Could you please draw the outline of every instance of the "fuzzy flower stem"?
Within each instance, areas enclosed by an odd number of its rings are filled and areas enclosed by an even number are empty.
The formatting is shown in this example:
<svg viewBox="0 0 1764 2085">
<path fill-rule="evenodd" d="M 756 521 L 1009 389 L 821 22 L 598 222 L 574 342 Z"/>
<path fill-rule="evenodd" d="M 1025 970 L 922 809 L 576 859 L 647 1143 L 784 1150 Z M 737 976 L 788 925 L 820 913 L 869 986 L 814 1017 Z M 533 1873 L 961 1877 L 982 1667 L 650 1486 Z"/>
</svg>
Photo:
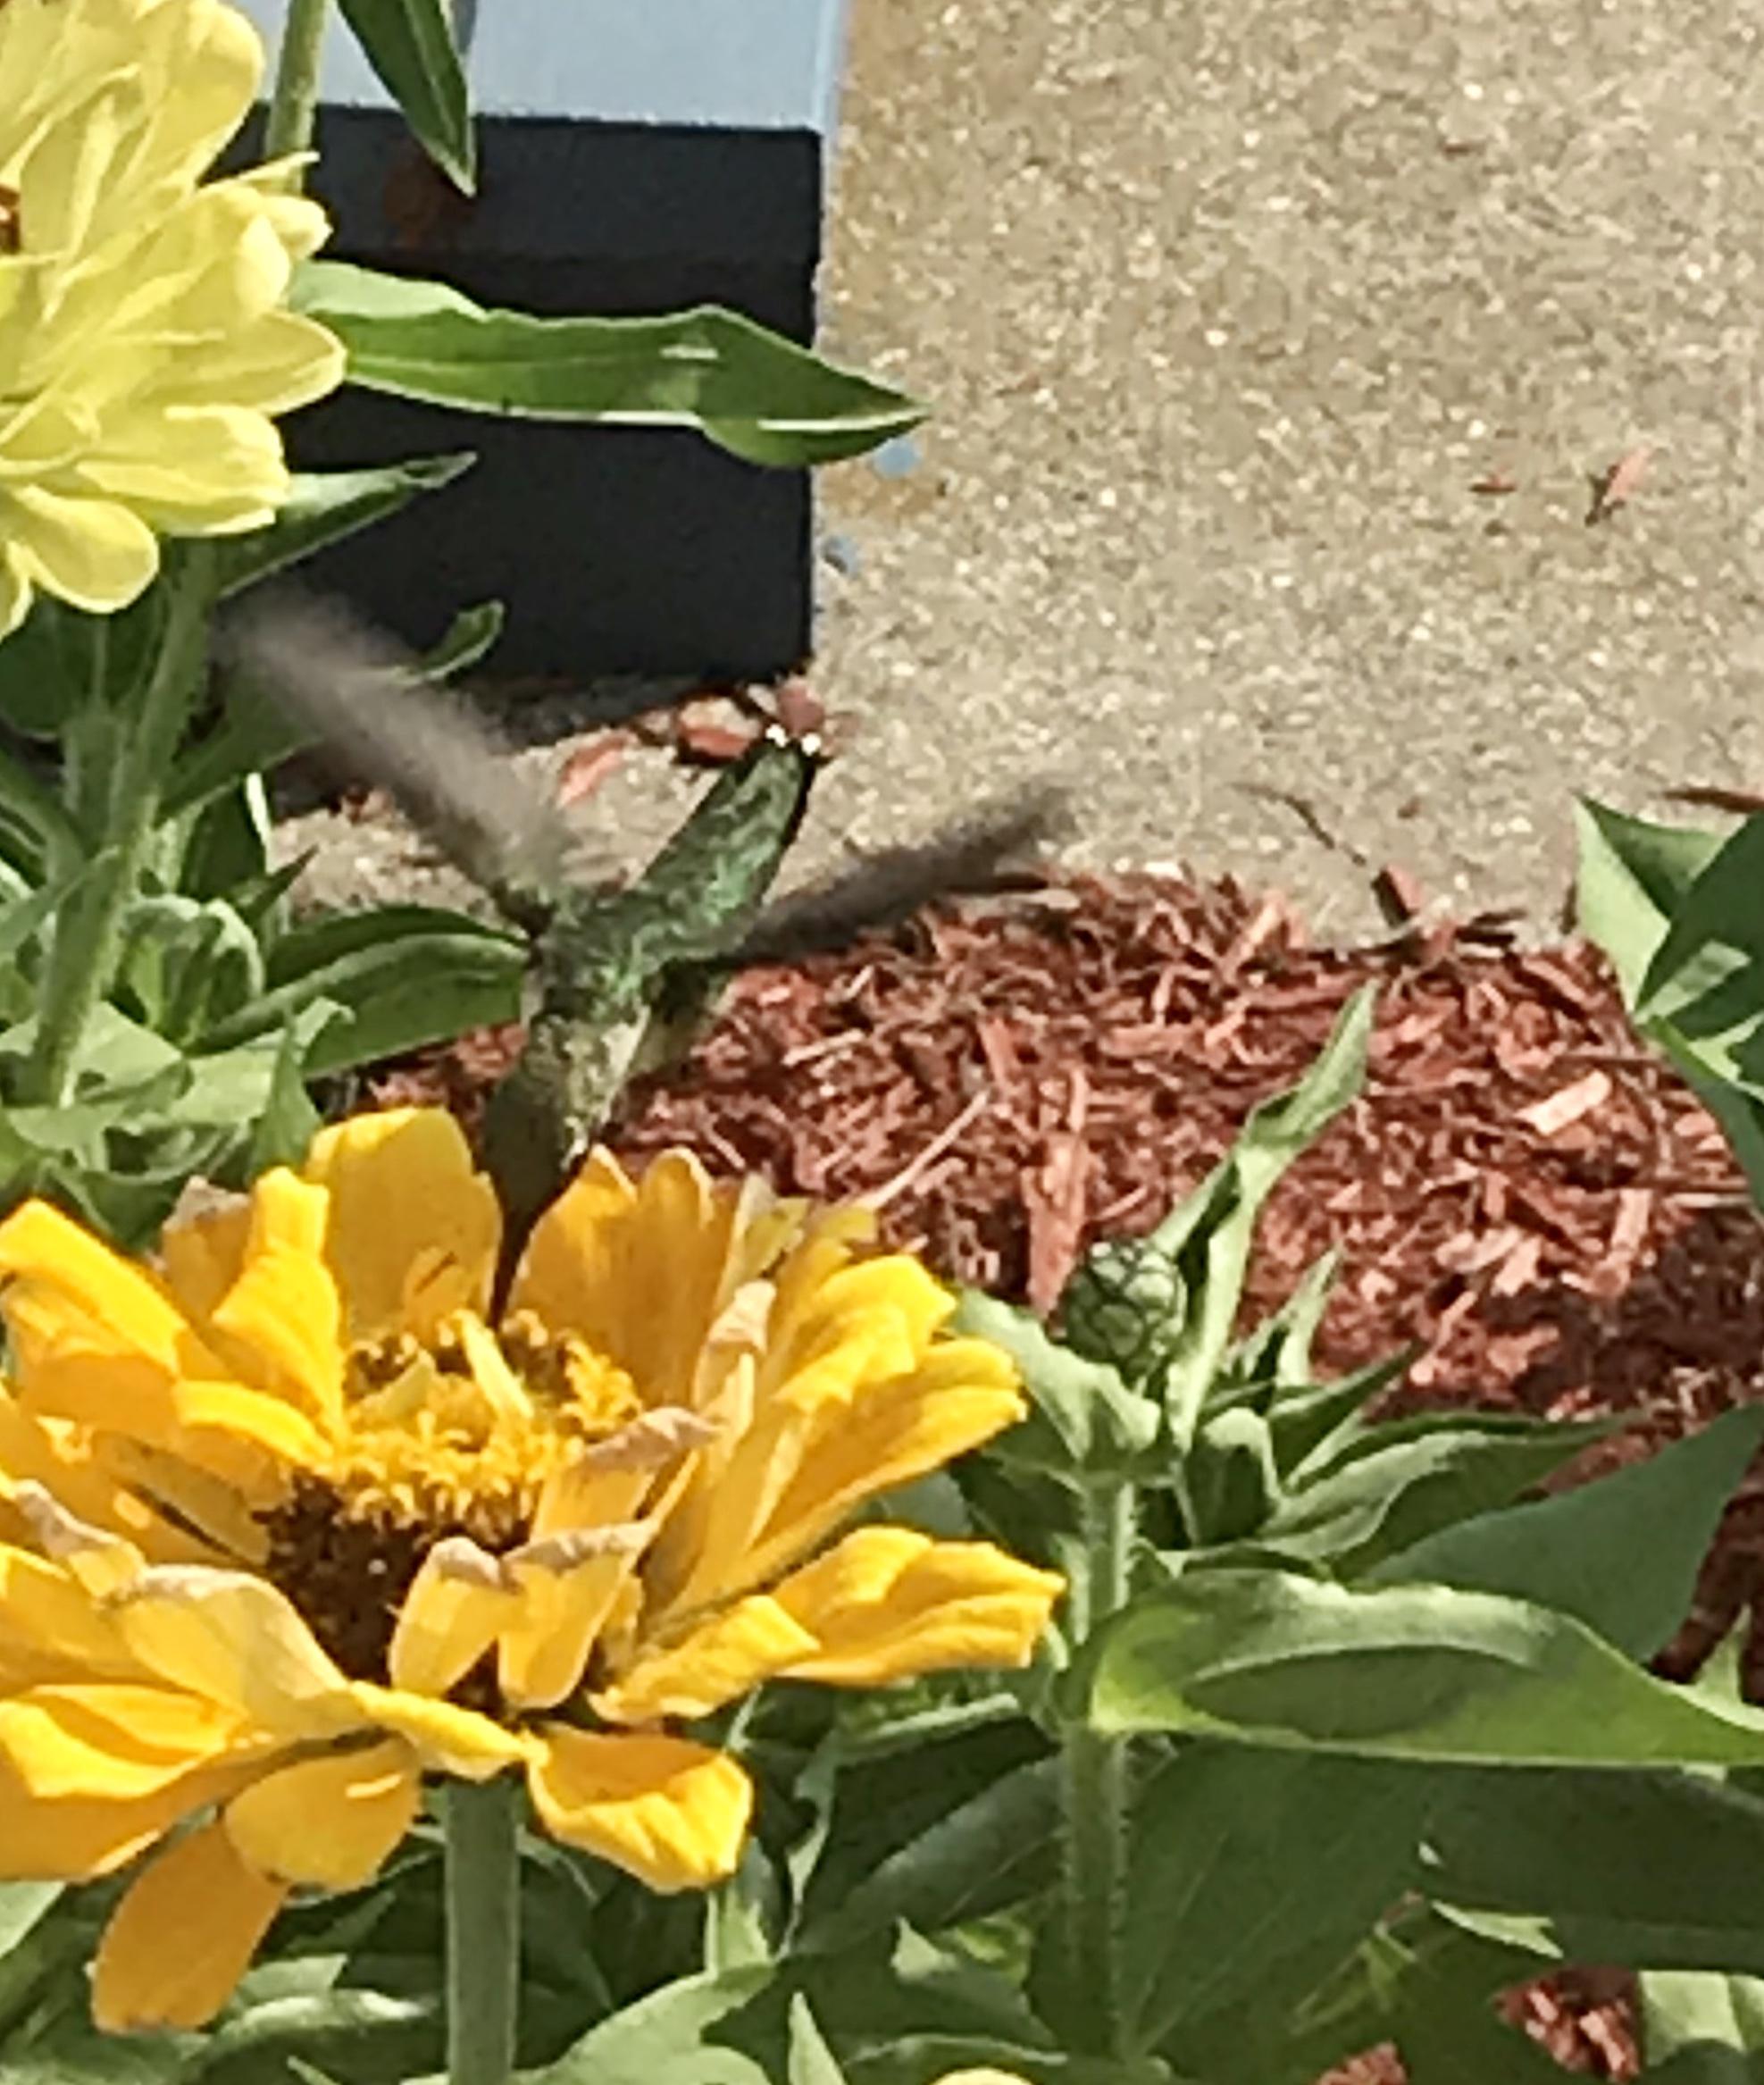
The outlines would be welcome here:
<svg viewBox="0 0 1764 2085">
<path fill-rule="evenodd" d="M 514 2068 L 519 1987 L 520 1881 L 517 1834 L 522 1808 L 522 1784 L 506 1773 L 481 1785 L 456 1780 L 447 1788 L 446 1821 L 446 1907 L 448 2085 L 508 2085 Z"/>
<path fill-rule="evenodd" d="M 114 771 L 109 842 L 95 859 L 82 885 L 58 913 L 45 973 L 34 1050 L 21 1083 L 25 1101 L 58 1108 L 71 1101 L 80 1045 L 90 1019 L 109 985 L 124 914 L 137 895 L 170 771 L 184 731 L 205 661 L 207 623 L 216 582 L 213 547 L 198 540 L 188 545 L 166 576 L 167 607 L 158 649 L 138 702 L 119 711 L 116 722 L 124 737 Z"/>
<path fill-rule="evenodd" d="M 264 136 L 264 157 L 270 161 L 312 149 L 319 96 L 322 47 L 330 0 L 288 0 Z M 291 187 L 303 185 L 298 172 L 290 178 Z"/>
<path fill-rule="evenodd" d="M 1129 1797 L 1129 1763 L 1126 1744 L 1080 1726 L 1067 1729 L 1063 1746 L 1062 1918 L 1068 1989 L 1083 1995 L 1082 2019 L 1070 2022 L 1095 2053 L 1116 2054 L 1123 2027 L 1118 1954 L 1124 1918 Z M 1073 1639 L 1081 1644 L 1128 1600 L 1137 1507 L 1133 1486 L 1124 1483 L 1085 1493 L 1082 1569 L 1072 1575 L 1067 1614 Z"/>
</svg>

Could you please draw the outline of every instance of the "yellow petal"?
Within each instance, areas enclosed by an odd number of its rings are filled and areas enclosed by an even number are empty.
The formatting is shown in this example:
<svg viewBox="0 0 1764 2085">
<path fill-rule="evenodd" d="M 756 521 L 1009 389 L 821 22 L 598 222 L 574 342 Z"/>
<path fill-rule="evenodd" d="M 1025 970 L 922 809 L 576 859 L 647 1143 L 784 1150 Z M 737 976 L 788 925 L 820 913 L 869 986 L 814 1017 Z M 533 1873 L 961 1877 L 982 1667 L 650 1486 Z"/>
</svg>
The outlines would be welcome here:
<svg viewBox="0 0 1764 2085">
<path fill-rule="evenodd" d="M 93 1599 L 107 1597 L 134 1584 L 146 1566 L 140 1552 L 127 1538 L 81 1521 L 43 1486 L 29 1482 L 13 1486 L 12 1500 L 27 1522 L 36 1544 L 47 1557 L 65 1567 L 71 1578 Z"/>
<path fill-rule="evenodd" d="M 455 1310 L 485 1306 L 501 1226 L 494 1189 L 476 1169 L 459 1124 L 443 1109 L 394 1110 L 355 1118 L 318 1134 L 303 1168 L 305 1178 L 328 1190 L 330 1201 L 324 1254 L 344 1297 L 350 1335 L 357 1340 L 405 1329 L 424 1337 Z"/>
<path fill-rule="evenodd" d="M 113 1356 L 140 1355 L 167 1370 L 213 1377 L 223 1372 L 196 1337 L 173 1301 L 146 1274 L 48 1203 L 29 1201 L 0 1225 L 0 1280 L 26 1284 L 105 1332 Z M 9 1315 L 13 1296 L 4 1291 Z"/>
<path fill-rule="evenodd" d="M 715 1193 L 700 1162 L 690 1153 L 671 1151 L 652 1162 L 635 1186 L 610 1154 L 597 1147 L 566 1190 L 538 1220 L 513 1295 L 516 1308 L 531 1308 L 552 1329 L 573 1332 L 630 1373 L 654 1403 L 690 1404 L 697 1365 L 707 1335 L 732 1288 L 737 1199 Z"/>
<path fill-rule="evenodd" d="M 654 1532 L 653 1524 L 625 1524 L 554 1537 L 525 1545 L 505 1559 L 504 1569 L 521 1596 L 514 1625 L 505 1630 L 499 1645 L 498 1686 L 504 1699 L 514 1709 L 552 1708 L 573 1694 L 581 1684 L 589 1656 Z"/>
<path fill-rule="evenodd" d="M 38 485 L 13 486 L 9 495 L 10 553 L 28 579 L 46 591 L 88 613 L 110 613 L 131 604 L 151 583 L 159 570 L 159 545 L 148 526 L 125 507 L 108 498 L 68 496 Z"/>
<path fill-rule="evenodd" d="M 200 1531 L 201 1539 L 184 1534 L 173 1544 L 155 1530 L 149 1537 L 148 1560 L 155 1562 L 202 1562 L 215 1566 L 243 1563 L 259 1569 L 267 1559 L 271 1544 L 256 1506 L 276 1502 L 272 1496 L 258 1497 L 256 1486 L 247 1493 L 209 1470 L 139 1442 L 112 1436 L 97 1436 L 90 1444 L 94 1461 L 122 1487 L 122 1495 L 151 1498 L 160 1509 L 169 1511 L 186 1529 Z M 274 1470 L 268 1470 L 273 1491 L 280 1492 Z M 142 1535 L 133 1538 L 141 1546 Z"/>
<path fill-rule="evenodd" d="M 438 1697 L 445 1695 L 473 1667 L 519 1612 L 519 1595 L 505 1578 L 499 1561 L 466 1537 L 448 1537 L 435 1545 L 420 1567 L 400 1608 L 389 1654 L 389 1670 L 393 1688 Z"/>
<path fill-rule="evenodd" d="M 115 1629 L 101 1616 L 92 1598 L 66 1569 L 17 1547 L 0 1547 L 0 1652 L 11 1654 L 22 1649 L 59 1661 L 67 1669 L 63 1676 L 70 1680 L 127 1677 L 134 1663 Z"/>
<path fill-rule="evenodd" d="M 162 1232 L 159 1249 L 165 1281 L 183 1310 L 198 1324 L 208 1318 L 239 1276 L 253 1216 L 248 1196 L 224 1193 L 205 1185 L 200 1193 L 189 1189 Z"/>
<path fill-rule="evenodd" d="M 21 1411 L 14 1400 L 0 1392 L 0 1495 L 13 1501 L 22 1486 L 36 1486 L 80 1520 L 130 1540 L 154 1562 L 198 1561 L 207 1547 L 171 1526 L 116 1480 L 113 1474 L 94 1464 L 90 1445 L 84 1448 Z"/>
<path fill-rule="evenodd" d="M 238 1718 L 216 1704 L 159 1687 L 138 1684 L 104 1682 L 46 1687 L 0 1703 L 0 1752 L 32 1796 L 48 1800 L 69 1795 L 130 1798 L 156 1792 L 193 1767 L 216 1763 L 248 1746 L 251 1735 Z"/>
<path fill-rule="evenodd" d="M 32 586 L 21 569 L 19 561 L 0 537 L 0 640 L 10 635 L 22 624 L 30 610 L 33 596 Z M 4 530 L 5 520 L 5 493 L 0 487 L 0 530 Z"/>
<path fill-rule="evenodd" d="M 554 1724 L 544 1727 L 545 1753 L 529 1770 L 529 1788 L 538 1813 L 552 1836 L 614 1863 L 658 1892 L 708 1887 L 729 1876 L 738 1863 L 750 1819 L 752 1786 L 740 1764 L 721 1753 L 670 1737 L 595 1734 Z"/>
<path fill-rule="evenodd" d="M 742 1582 L 753 1584 L 787 1569 L 865 1503 L 917 1478 L 989 1440 L 1020 1419 L 1026 1409 L 1013 1367 L 1000 1351 L 978 1340 L 952 1340 L 934 1346 L 912 1373 L 865 1386 L 847 1412 L 821 1419 L 799 1449 L 797 1469 L 761 1528 L 755 1530 L 743 1558 Z"/>
<path fill-rule="evenodd" d="M 252 1190 L 249 1223 L 238 1277 L 213 1310 L 212 1325 L 240 1374 L 290 1400 L 328 1430 L 340 1422 L 343 1383 L 342 1310 L 336 1284 L 323 1257 L 329 1202 L 326 1194 L 282 1168 L 261 1176 Z"/>
<path fill-rule="evenodd" d="M 346 1892 L 366 1886 L 409 1830 L 419 1808 L 421 1779 L 414 1755 L 405 1742 L 395 1739 L 297 1762 L 263 1775 L 231 1800 L 224 1813 L 226 1830 L 239 1855 L 253 1869 L 282 1883 Z"/>
<path fill-rule="evenodd" d="M 103 1683 L 87 1686 L 46 1686 L 0 1704 L 0 1880 L 76 1880 L 112 1872 L 183 1817 L 232 1792 L 260 1767 L 265 1750 L 213 1705 L 146 1687 Z"/>
<path fill-rule="evenodd" d="M 671 1646 L 639 1654 L 615 1684 L 593 1696 L 593 1706 L 606 1721 L 641 1725 L 665 1718 L 691 1720 L 706 1715 L 817 1652 L 819 1641 L 773 1598 L 757 1595 L 729 1606 Z"/>
<path fill-rule="evenodd" d="M 363 1682 L 355 1684 L 351 1692 L 364 1721 L 409 1741 L 425 1768 L 473 1781 L 485 1781 L 511 1766 L 524 1764 L 539 1754 L 539 1741 L 529 1733 L 506 1729 L 489 1717 L 441 1700 Z"/>
<path fill-rule="evenodd" d="M 133 1882 L 113 1914 L 96 1953 L 92 2011 L 100 2031 L 117 2033 L 158 2029 L 192 2030 L 206 2024 L 228 2000 L 288 1895 L 288 1888 L 260 1874 L 238 1851 L 224 1825 L 218 1821 L 188 1836 L 158 1857 Z"/>
<path fill-rule="evenodd" d="M 18 1396 L 28 1411 L 123 1434 L 173 1453 L 185 1453 L 222 1476 L 244 1478 L 268 1453 L 301 1460 L 316 1456 L 319 1437 L 280 1400 L 226 1381 L 228 1370 L 157 1283 L 46 1204 L 31 1203 L 0 1226 L 0 1281 L 13 1277 L 0 1296 L 13 1346 Z M 244 1452 L 234 1451 L 230 1436 L 239 1436 Z"/>
<path fill-rule="evenodd" d="M 954 1308 L 954 1300 L 919 1262 L 905 1255 L 890 1255 L 848 1266 L 829 1277 L 793 1310 L 785 1294 L 773 1315 L 761 1392 L 810 1411 L 824 1397 L 846 1400 L 857 1383 L 906 1372 L 915 1366 Z"/>
<path fill-rule="evenodd" d="M 325 1737 L 359 1729 L 363 1722 L 350 1687 L 287 1597 L 268 1583 L 247 1573 L 190 1566 L 151 1568 L 110 1601 L 108 1612 L 131 1654 L 163 1679 L 236 1714 L 262 1730 L 289 1738 Z"/>
<path fill-rule="evenodd" d="M 1058 1574 L 1039 1570 L 990 1544 L 940 1542 L 906 1528 L 874 1525 L 858 1529 L 775 1589 L 774 1599 L 820 1647 L 780 1669 L 784 1677 L 839 1686 L 874 1686 L 953 1667 L 1016 1667 L 1027 1662 L 1065 1587 Z"/>
</svg>

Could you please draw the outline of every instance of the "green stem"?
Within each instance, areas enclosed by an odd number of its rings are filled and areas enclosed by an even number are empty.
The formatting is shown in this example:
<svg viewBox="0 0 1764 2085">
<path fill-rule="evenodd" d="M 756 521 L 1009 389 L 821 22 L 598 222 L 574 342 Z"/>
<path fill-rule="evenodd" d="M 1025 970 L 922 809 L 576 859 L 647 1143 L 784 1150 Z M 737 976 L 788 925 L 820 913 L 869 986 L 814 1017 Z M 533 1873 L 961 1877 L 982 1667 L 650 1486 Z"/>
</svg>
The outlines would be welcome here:
<svg viewBox="0 0 1764 2085">
<path fill-rule="evenodd" d="M 519 1985 L 520 1897 L 517 1830 L 522 1810 L 523 1786 L 517 1777 L 506 1773 L 481 1785 L 454 1780 L 447 1789 L 446 1813 L 446 1886 L 448 2085 L 507 2085 L 514 2068 Z"/>
<path fill-rule="evenodd" d="M 1067 1989 L 1079 1998 L 1070 2027 L 1094 2053 L 1119 2055 L 1124 2023 L 1121 2002 L 1119 1947 L 1124 1924 L 1129 1791 L 1126 1745 L 1079 1725 L 1066 1730 L 1063 1749 L 1062 1905 Z M 1134 1487 L 1124 1482 L 1107 1491 L 1086 1491 L 1083 1510 L 1083 1567 L 1073 1578 L 1067 1604 L 1072 1639 L 1080 1645 L 1129 1599 L 1136 1514 Z"/>
<path fill-rule="evenodd" d="M 167 569 L 167 614 L 152 669 L 137 707 L 116 711 L 113 727 L 124 736 L 114 766 L 110 835 L 79 890 L 58 915 L 45 973 L 33 1054 L 20 1082 L 21 1101 L 60 1107 L 71 1101 L 80 1046 L 90 1019 L 110 984 L 123 914 L 137 894 L 167 782 L 204 664 L 207 623 L 215 584 L 212 548 L 196 541 Z"/>
<path fill-rule="evenodd" d="M 288 0 L 286 17 L 264 134 L 264 155 L 267 161 L 309 151 L 313 147 L 319 96 L 321 64 L 330 0 Z M 299 188 L 304 177 L 297 171 L 289 185 Z"/>
</svg>

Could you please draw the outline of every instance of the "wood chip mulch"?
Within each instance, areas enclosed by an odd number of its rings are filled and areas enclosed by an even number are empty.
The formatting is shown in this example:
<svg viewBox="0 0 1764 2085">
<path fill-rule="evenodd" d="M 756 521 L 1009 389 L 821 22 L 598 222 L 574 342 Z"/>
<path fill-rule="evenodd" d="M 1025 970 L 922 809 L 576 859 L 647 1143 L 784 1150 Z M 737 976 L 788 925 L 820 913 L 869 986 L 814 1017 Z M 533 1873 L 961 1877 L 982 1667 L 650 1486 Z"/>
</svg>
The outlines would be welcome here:
<svg viewBox="0 0 1764 2085">
<path fill-rule="evenodd" d="M 1059 879 L 1017 900 L 942 911 L 843 953 L 746 973 L 730 988 L 719 1022 L 681 1069 L 634 1093 L 611 1141 L 630 1160 L 685 1143 L 716 1170 L 760 1170 L 782 1191 L 876 1200 L 890 1241 L 922 1251 L 941 1272 L 1046 1307 L 1093 1237 L 1148 1228 L 1219 1159 L 1252 1106 L 1297 1083 L 1354 988 L 1373 982 L 1380 998 L 1365 1093 L 1279 1186 L 1265 1214 L 1250 1288 L 1252 1315 L 1278 1304 L 1313 1259 L 1333 1248 L 1340 1269 L 1316 1357 L 1332 1373 L 1424 1342 L 1399 1399 L 1432 1406 L 1463 1403 L 1565 1418 L 1618 1412 L 1633 1428 L 1576 1466 L 1581 1475 L 1643 1453 L 1759 1392 L 1764 1358 L 1764 1233 L 1717 1127 L 1680 1083 L 1634 1040 L 1601 959 L 1581 942 L 1526 950 L 1487 922 L 1409 931 L 1363 951 L 1310 948 L 1299 918 L 1281 898 L 1143 875 Z M 1746 1669 L 1764 1699 L 1764 1479 L 1755 1471 L 1727 1514 L 1691 1620 L 1659 1669 L 1685 1676 L 1743 1611 L 1752 1617 Z M 1574 2068 L 1612 2078 L 1635 2074 L 1627 2006 L 1608 1984 L 1532 1986 L 1518 2005 L 1526 2024 Z M 445 1093 L 467 1111 L 509 1053 L 503 1035 L 381 1080 L 383 1100 Z M 1398 2076 L 1388 2065 L 1342 2073 L 1365 2081 Z"/>
</svg>

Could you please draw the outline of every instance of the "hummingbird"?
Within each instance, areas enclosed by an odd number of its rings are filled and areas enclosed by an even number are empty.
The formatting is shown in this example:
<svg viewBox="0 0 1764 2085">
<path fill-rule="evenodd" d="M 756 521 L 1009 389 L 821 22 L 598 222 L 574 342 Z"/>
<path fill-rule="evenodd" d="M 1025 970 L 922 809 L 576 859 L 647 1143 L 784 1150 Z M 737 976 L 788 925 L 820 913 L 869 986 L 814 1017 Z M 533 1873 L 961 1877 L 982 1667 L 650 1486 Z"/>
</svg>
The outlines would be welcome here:
<svg viewBox="0 0 1764 2085">
<path fill-rule="evenodd" d="M 325 599 L 284 588 L 231 614 L 222 635 L 221 659 L 249 697 L 267 699 L 362 781 L 383 790 L 413 825 L 481 889 L 531 949 L 530 1009 L 523 1053 L 488 1100 L 481 1152 L 504 1210 L 504 1233 L 491 1307 L 501 1309 L 533 1222 L 568 1182 L 630 1079 L 681 1055 L 738 969 L 842 947 L 866 931 L 900 924 L 932 899 L 997 890 L 1010 882 L 1010 863 L 1055 830 L 1064 797 L 1045 786 L 1008 805 L 982 806 L 924 842 L 886 849 L 807 889 L 768 904 L 772 886 L 800 826 L 826 753 L 818 734 L 769 724 L 712 784 L 646 868 L 622 886 L 585 878 L 572 866 L 572 834 L 556 804 L 506 759 L 506 749 L 460 695 L 433 682 L 392 641 Z"/>
</svg>

